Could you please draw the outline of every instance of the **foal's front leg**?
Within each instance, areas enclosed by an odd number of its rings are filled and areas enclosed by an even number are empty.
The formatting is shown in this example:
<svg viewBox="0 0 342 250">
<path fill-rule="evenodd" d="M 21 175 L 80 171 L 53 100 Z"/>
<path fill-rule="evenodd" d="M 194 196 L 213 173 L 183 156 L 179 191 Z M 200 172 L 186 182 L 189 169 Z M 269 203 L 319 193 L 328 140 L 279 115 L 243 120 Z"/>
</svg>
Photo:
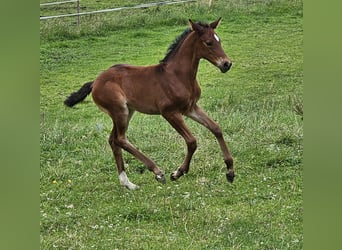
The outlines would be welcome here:
<svg viewBox="0 0 342 250">
<path fill-rule="evenodd" d="M 218 124 L 211 119 L 197 104 L 192 111 L 185 115 L 187 115 L 187 116 L 201 124 L 207 128 L 214 134 L 217 139 L 222 151 L 225 163 L 226 163 L 227 169 L 226 177 L 229 182 L 233 182 L 235 174 L 234 173 L 233 163 L 233 159 L 225 142 L 223 136 L 222 131 Z"/>
<path fill-rule="evenodd" d="M 187 154 L 184 161 L 180 167 L 175 171 L 171 174 L 171 180 L 176 180 L 183 175 L 183 174 L 188 172 L 191 159 L 197 147 L 197 143 L 195 138 L 187 127 L 184 121 L 183 117 L 181 113 L 174 112 L 172 113 L 164 113 L 162 114 L 163 116 L 172 126 L 184 139 L 186 141 L 187 147 Z"/>
</svg>

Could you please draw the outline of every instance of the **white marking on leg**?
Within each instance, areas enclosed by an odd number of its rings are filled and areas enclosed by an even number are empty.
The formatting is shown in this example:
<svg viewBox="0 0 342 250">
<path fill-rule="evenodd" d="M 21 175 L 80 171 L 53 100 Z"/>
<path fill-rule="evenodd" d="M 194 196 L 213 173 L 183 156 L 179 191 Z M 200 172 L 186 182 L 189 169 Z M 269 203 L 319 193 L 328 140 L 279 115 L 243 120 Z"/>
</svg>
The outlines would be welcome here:
<svg viewBox="0 0 342 250">
<path fill-rule="evenodd" d="M 119 176 L 120 184 L 131 190 L 135 190 L 137 187 L 136 185 L 129 181 L 129 180 L 124 170 L 123 172 L 121 172 Z"/>
<path fill-rule="evenodd" d="M 173 172 L 172 175 L 174 179 L 178 179 L 177 175 L 178 171 L 179 170 L 177 170 Z"/>
</svg>

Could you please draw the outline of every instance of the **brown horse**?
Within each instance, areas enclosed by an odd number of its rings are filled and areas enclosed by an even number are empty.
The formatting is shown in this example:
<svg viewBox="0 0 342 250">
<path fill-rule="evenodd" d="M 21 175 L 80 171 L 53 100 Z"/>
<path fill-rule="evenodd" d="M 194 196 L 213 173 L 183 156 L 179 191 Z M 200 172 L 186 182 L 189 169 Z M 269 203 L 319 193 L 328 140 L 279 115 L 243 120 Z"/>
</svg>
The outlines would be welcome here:
<svg viewBox="0 0 342 250">
<path fill-rule="evenodd" d="M 214 30 L 218 25 L 221 19 L 219 19 L 209 24 L 195 23 L 189 20 L 190 28 L 184 31 L 169 48 L 167 55 L 158 65 L 147 66 L 115 65 L 100 74 L 95 81 L 86 83 L 78 91 L 71 94 L 65 101 L 65 105 L 71 107 L 84 99 L 91 92 L 95 103 L 112 118 L 113 128 L 109 138 L 109 142 L 115 158 L 118 170 L 120 183 L 129 189 L 136 189 L 136 185 L 130 182 L 125 172 L 122 149 L 130 153 L 146 165 L 148 169 L 154 173 L 157 180 L 162 183 L 166 182 L 164 174 L 155 163 L 131 144 L 126 137 L 129 122 L 135 110 L 147 114 L 161 114 L 184 139 L 187 145 L 187 154 L 183 162 L 178 169 L 171 174 L 171 180 L 176 180 L 189 170 L 190 161 L 197 147 L 196 139 L 187 127 L 183 119 L 183 115 L 191 118 L 209 129 L 216 137 L 220 146 L 227 169 L 226 177 L 229 182 L 233 182 L 234 176 L 233 159 L 224 140 L 222 132 L 218 124 L 211 119 L 197 104 L 201 93 L 196 77 L 200 59 L 204 58 L 220 69 L 225 74 L 233 65 L 222 49 L 220 39 Z"/>
</svg>

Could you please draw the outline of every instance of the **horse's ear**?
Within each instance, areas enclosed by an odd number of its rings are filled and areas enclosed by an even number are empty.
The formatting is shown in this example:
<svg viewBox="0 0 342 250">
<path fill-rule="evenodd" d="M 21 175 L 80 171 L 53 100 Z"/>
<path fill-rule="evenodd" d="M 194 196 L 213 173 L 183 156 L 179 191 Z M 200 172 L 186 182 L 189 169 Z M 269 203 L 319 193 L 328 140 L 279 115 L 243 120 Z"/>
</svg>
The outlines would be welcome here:
<svg viewBox="0 0 342 250">
<path fill-rule="evenodd" d="M 203 32 L 203 27 L 200 25 L 196 23 L 194 23 L 190 18 L 189 21 L 191 29 L 192 30 L 199 33 Z"/>
<path fill-rule="evenodd" d="M 219 19 L 211 23 L 210 22 L 210 26 L 213 30 L 214 29 L 220 24 L 221 18 L 221 16 Z"/>
</svg>

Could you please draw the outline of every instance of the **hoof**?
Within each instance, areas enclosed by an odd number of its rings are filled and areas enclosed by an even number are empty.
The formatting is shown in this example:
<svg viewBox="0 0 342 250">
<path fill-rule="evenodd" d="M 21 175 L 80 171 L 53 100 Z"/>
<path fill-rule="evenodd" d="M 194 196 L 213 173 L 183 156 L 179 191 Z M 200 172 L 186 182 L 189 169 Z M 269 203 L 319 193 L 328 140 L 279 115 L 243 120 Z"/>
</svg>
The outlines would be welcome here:
<svg viewBox="0 0 342 250">
<path fill-rule="evenodd" d="M 132 183 L 129 183 L 125 185 L 121 185 L 123 186 L 130 190 L 134 190 L 139 189 L 139 186 L 136 185 Z"/>
<path fill-rule="evenodd" d="M 162 173 L 158 175 L 155 175 L 155 179 L 159 182 L 163 184 L 166 184 L 166 179 L 164 174 Z"/>
<path fill-rule="evenodd" d="M 235 175 L 233 171 L 228 171 L 230 172 L 226 173 L 226 177 L 228 182 L 233 183 Z"/>
</svg>

